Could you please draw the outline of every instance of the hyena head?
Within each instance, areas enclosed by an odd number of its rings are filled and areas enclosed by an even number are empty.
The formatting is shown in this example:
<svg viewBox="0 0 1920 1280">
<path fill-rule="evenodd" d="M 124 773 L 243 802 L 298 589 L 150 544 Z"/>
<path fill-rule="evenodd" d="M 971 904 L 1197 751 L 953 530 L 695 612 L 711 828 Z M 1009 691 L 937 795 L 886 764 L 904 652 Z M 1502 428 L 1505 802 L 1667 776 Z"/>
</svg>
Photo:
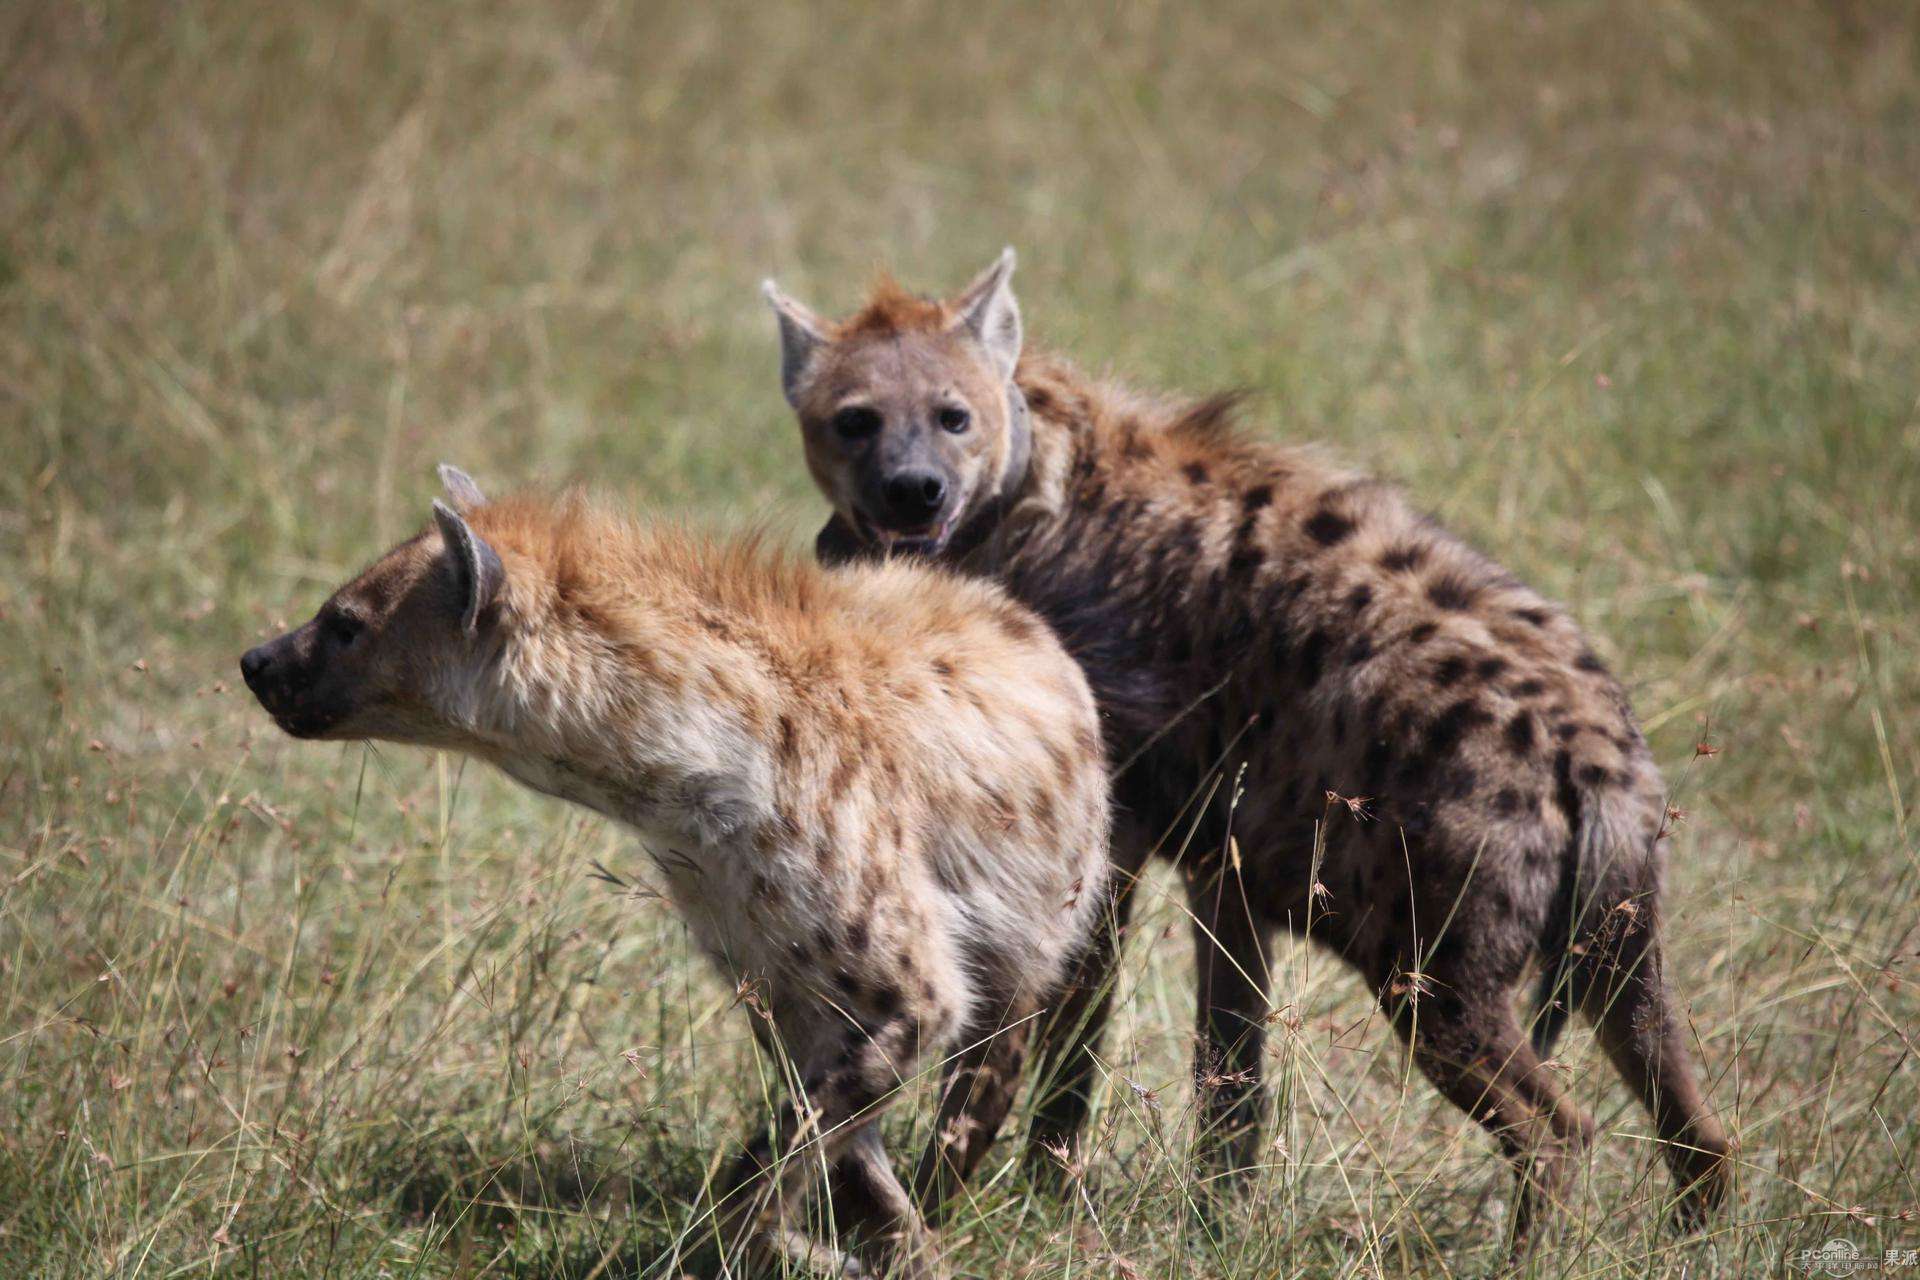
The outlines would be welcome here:
<svg viewBox="0 0 1920 1280">
<path fill-rule="evenodd" d="M 381 739 L 410 743 L 455 745 L 443 702 L 477 664 L 485 621 L 505 580 L 499 556 L 473 532 L 460 512 L 485 503 L 475 483 L 461 471 L 443 465 L 441 475 L 454 506 L 435 500 L 433 527 L 399 545 L 330 596 L 315 615 L 299 628 L 247 651 L 239 661 L 245 683 L 283 731 L 307 739 Z"/>
<path fill-rule="evenodd" d="M 913 297 L 887 281 L 862 311 L 843 323 L 827 322 L 767 281 L 762 289 L 779 317 L 783 390 L 800 419 L 809 471 L 844 522 L 864 541 L 889 549 L 937 555 L 959 529 L 1016 484 L 1027 462 L 1026 408 L 1011 380 L 1021 347 L 1021 319 L 1010 281 L 1015 261 L 1011 248 L 960 293 L 946 302 Z"/>
</svg>

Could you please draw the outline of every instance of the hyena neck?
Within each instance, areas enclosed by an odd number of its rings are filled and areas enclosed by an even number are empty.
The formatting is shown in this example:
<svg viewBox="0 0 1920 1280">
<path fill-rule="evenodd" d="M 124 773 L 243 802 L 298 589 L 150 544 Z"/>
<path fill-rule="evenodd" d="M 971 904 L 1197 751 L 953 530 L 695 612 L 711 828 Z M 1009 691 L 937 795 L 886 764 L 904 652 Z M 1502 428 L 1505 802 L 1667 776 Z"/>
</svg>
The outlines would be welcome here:
<svg viewBox="0 0 1920 1280">
<path fill-rule="evenodd" d="M 771 816 L 771 783 L 764 755 L 739 727 L 741 707 L 687 696 L 679 683 L 657 679 L 658 670 L 700 670 L 711 656 L 678 651 L 665 635 L 650 637 L 646 661 L 637 660 L 618 640 L 577 619 L 548 618 L 532 626 L 523 622 L 475 681 L 473 749 L 517 780 L 537 791 L 587 807 L 642 832 L 693 849 L 727 844 Z"/>
<path fill-rule="evenodd" d="M 1009 387 L 1011 407 L 1015 410 L 1009 465 L 1000 491 L 956 541 L 954 555 L 989 573 L 1012 546 L 1044 535 L 1072 517 L 1072 472 L 1090 442 L 1085 438 L 1099 414 L 1103 391 L 1062 361 L 1046 355 L 1031 355 L 1023 359 Z"/>
</svg>

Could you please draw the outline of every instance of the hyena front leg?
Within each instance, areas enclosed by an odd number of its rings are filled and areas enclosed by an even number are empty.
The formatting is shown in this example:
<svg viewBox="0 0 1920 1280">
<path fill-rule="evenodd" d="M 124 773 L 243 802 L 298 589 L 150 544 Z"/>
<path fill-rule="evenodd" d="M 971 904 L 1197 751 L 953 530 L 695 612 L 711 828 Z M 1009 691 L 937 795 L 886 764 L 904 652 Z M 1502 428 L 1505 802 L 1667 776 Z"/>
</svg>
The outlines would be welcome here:
<svg viewBox="0 0 1920 1280">
<path fill-rule="evenodd" d="M 850 1225 L 860 1228 L 879 1268 L 893 1267 L 891 1274 L 907 1280 L 930 1280 L 947 1274 L 938 1252 L 938 1243 L 895 1173 L 883 1145 L 878 1124 L 863 1125 L 847 1143 L 832 1171 L 838 1189 L 843 1189 L 868 1207 L 860 1220 Z"/>
<path fill-rule="evenodd" d="M 942 1088 L 942 1097 L 933 1133 L 914 1177 L 915 1196 L 928 1214 L 935 1216 L 957 1195 L 990 1146 L 1014 1101 L 1032 1032 L 1032 1010 L 1015 1005 L 1003 1018 L 977 1023 L 959 1037 L 964 1049 L 949 1062 Z"/>
<path fill-rule="evenodd" d="M 1255 916 L 1237 877 L 1226 873 L 1193 881 L 1189 891 L 1198 975 L 1198 1032 L 1194 1070 L 1200 1108 L 1198 1138 L 1203 1163 L 1213 1176 L 1235 1182 L 1258 1163 L 1263 1095 L 1262 1074 L 1266 1020 L 1271 1011 L 1269 946 L 1271 930 L 1265 920 Z"/>
<path fill-rule="evenodd" d="M 803 1064 L 802 1099 L 783 1105 L 771 1135 L 760 1133 L 741 1155 L 722 1187 L 718 1217 L 721 1248 L 732 1251 L 743 1245 L 761 1263 L 777 1265 L 782 1259 L 807 1269 L 845 1275 L 868 1274 L 855 1257 L 806 1233 L 802 1201 L 811 1177 L 825 1165 L 841 1193 L 836 1202 L 861 1206 L 861 1221 L 844 1224 L 876 1244 L 900 1276 L 921 1280 L 943 1274 L 932 1237 L 885 1157 L 877 1122 L 898 1094 L 900 1078 L 896 1050 L 916 1037 L 914 1030 L 903 1020 L 835 1053 L 830 1062 Z"/>
</svg>

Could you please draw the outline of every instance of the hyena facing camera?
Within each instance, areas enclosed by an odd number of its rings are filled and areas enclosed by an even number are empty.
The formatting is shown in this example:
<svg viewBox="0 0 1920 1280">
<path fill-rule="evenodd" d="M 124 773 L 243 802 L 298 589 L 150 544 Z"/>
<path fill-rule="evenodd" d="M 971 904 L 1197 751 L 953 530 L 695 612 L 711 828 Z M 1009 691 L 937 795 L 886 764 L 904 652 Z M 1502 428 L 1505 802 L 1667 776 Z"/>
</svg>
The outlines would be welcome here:
<svg viewBox="0 0 1920 1280">
<path fill-rule="evenodd" d="M 465 475 L 443 467 L 452 506 L 435 502 L 433 523 L 335 592 L 307 624 L 248 652 L 240 664 L 247 684 L 282 729 L 299 738 L 386 740 L 468 752 L 539 791 L 587 806 L 640 832 L 693 936 L 729 979 L 754 982 L 764 1014 L 753 1029 L 788 1059 L 799 1093 L 777 1122 L 778 1151 L 763 1140 L 743 1154 L 720 1207 L 721 1242 L 856 1274 L 861 1263 L 795 1226 L 809 1169 L 827 1165 L 836 1207 L 851 1206 L 862 1249 L 915 1276 L 938 1271 L 937 1249 L 882 1150 L 878 1116 L 917 1071 L 950 1055 L 936 1138 L 920 1165 L 921 1194 L 942 1195 L 973 1144 L 988 1141 L 1012 1098 L 1031 1021 L 1064 981 L 1106 897 L 1108 794 L 1096 712 L 1083 676 L 1039 620 L 990 584 L 902 564 L 834 574 L 744 545 L 721 546 L 620 521 L 575 498 L 486 501 Z"/>
<path fill-rule="evenodd" d="M 911 296 L 888 282 L 848 321 L 831 323 L 766 285 L 780 322 L 783 388 L 801 423 L 808 468 L 835 510 L 817 545 L 829 562 L 911 551 L 998 582 L 1051 623 L 1088 674 L 1103 713 L 1115 775 L 1117 907 L 1150 853 L 1179 858 L 1185 874 L 1199 966 L 1199 1080 L 1214 1159 L 1232 1169 L 1255 1161 L 1272 936 L 1283 927 L 1324 942 L 1360 971 L 1432 1084 L 1491 1132 L 1520 1170 L 1516 1238 L 1561 1187 L 1593 1124 L 1542 1059 L 1568 1009 L 1588 1016 L 1614 1066 L 1650 1110 L 1680 1188 L 1676 1213 L 1691 1223 L 1721 1198 L 1728 1180 L 1727 1141 L 1705 1102 L 1668 991 L 1659 937 L 1664 788 L 1624 696 L 1569 616 L 1412 509 L 1397 490 L 1303 451 L 1249 442 L 1231 430 L 1231 402 L 1170 403 L 1088 378 L 1060 360 L 1024 352 L 1009 252 L 950 303 Z M 1060 1023 L 1079 1035 L 1042 1046 L 1057 1089 L 1039 1108 L 1036 1144 L 1070 1142 L 1084 1120 L 1112 955 L 1095 953 Z M 1516 1018 L 1513 995 L 1531 969 L 1543 975 L 1534 1044 Z"/>
</svg>

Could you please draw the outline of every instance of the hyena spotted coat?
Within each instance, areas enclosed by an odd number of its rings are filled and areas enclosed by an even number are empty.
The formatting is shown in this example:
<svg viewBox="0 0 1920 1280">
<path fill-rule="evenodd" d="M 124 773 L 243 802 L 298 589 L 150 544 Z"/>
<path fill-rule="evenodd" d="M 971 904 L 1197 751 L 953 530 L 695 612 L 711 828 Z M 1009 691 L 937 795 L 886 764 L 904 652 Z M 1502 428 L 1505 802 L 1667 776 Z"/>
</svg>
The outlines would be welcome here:
<svg viewBox="0 0 1920 1280">
<path fill-rule="evenodd" d="M 742 1156 L 719 1217 L 728 1248 L 740 1237 L 828 1270 L 857 1264 L 794 1226 L 807 1168 L 829 1165 L 838 1222 L 918 1276 L 937 1268 L 932 1243 L 881 1149 L 878 1116 L 915 1072 L 951 1054 L 938 1136 L 921 1165 L 923 1195 L 955 1172 L 944 1150 L 965 1147 L 969 1123 L 996 1124 L 1011 1098 L 1031 1020 L 1064 983 L 1106 890 L 1108 795 L 1096 710 L 1083 675 L 1037 618 L 989 583 L 902 564 L 834 574 L 742 544 L 724 545 L 622 522 L 575 498 L 484 501 L 470 479 L 444 468 L 454 508 L 436 502 L 434 523 L 335 592 L 309 623 L 244 655 L 244 680 L 282 728 L 300 738 L 391 740 L 462 751 L 492 762 L 533 789 L 587 806 L 638 831 L 699 947 L 752 997 L 755 1033 L 785 1058 L 797 1097 L 766 1141 Z"/>
<path fill-rule="evenodd" d="M 818 541 L 828 561 L 910 550 L 1000 582 L 1054 626 L 1093 681 L 1115 767 L 1117 904 L 1124 920 L 1127 884 L 1151 852 L 1179 859 L 1185 872 L 1199 960 L 1199 1078 L 1217 1160 L 1238 1169 L 1255 1160 L 1271 936 L 1282 927 L 1324 942 L 1361 972 L 1436 1088 L 1493 1132 L 1523 1173 L 1514 1224 L 1523 1234 L 1542 1197 L 1554 1195 L 1593 1125 L 1541 1059 L 1566 1007 L 1590 1016 L 1613 1063 L 1650 1110 L 1681 1188 L 1679 1215 L 1691 1222 L 1723 1193 L 1726 1139 L 1705 1104 L 1669 1000 L 1658 935 L 1664 788 L 1625 697 L 1568 614 L 1415 511 L 1396 489 L 1302 450 L 1249 442 L 1230 429 L 1230 399 L 1178 404 L 1092 380 L 1057 358 L 1024 353 L 1009 252 L 950 303 L 921 299 L 886 283 L 852 319 L 833 324 L 766 286 L 781 323 L 784 389 L 801 422 L 808 466 L 836 511 Z M 1048 1046 L 1058 1091 L 1041 1105 L 1034 1138 L 1049 1146 L 1070 1138 L 1084 1120 L 1091 1055 L 1107 1007 L 1100 954 L 1081 985 L 1080 1040 Z M 1537 968 L 1550 1006 L 1531 1045 L 1513 1008 L 1516 987 Z M 1244 771 L 1245 793 L 1229 816 L 1234 780 Z"/>
</svg>

